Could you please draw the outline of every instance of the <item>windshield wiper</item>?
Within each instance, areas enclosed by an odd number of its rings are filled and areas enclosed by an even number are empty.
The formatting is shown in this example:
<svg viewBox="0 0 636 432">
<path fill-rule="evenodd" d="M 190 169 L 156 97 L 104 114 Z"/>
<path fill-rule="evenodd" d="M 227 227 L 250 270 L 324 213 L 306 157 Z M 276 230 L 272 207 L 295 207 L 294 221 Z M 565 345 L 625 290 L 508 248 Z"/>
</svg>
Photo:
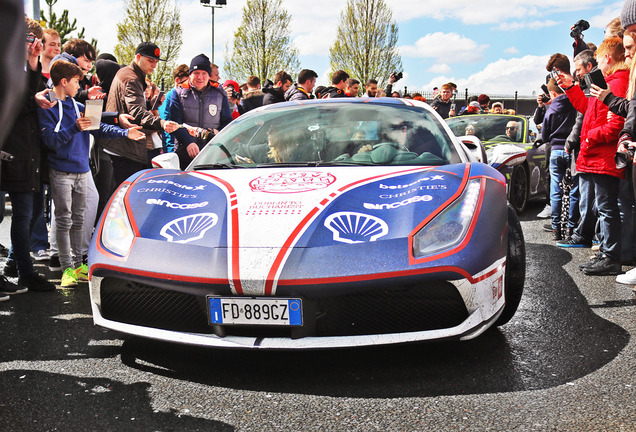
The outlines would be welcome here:
<svg viewBox="0 0 636 432">
<path fill-rule="evenodd" d="M 330 166 L 337 166 L 360 165 L 370 165 L 369 163 L 353 161 L 309 161 L 305 162 L 299 162 L 263 163 L 257 165 L 257 167 L 307 167 Z"/>
<path fill-rule="evenodd" d="M 222 163 L 213 163 L 209 164 L 203 164 L 194 166 L 192 169 L 196 171 L 196 170 L 213 169 L 225 169 L 244 168 L 243 166 L 230 164 Z"/>
</svg>

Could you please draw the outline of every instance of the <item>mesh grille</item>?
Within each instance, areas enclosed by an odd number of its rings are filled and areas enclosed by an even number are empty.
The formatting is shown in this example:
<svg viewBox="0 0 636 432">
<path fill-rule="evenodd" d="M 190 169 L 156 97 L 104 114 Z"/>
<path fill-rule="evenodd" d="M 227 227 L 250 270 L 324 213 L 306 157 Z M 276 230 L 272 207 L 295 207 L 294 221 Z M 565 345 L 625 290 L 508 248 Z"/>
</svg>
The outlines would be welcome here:
<svg viewBox="0 0 636 432">
<path fill-rule="evenodd" d="M 454 286 L 446 282 L 361 292 L 354 294 L 318 299 L 303 298 L 305 327 L 302 336 L 340 336 L 397 333 L 448 328 L 461 324 L 468 316 L 463 300 Z M 212 327 L 208 325 L 205 294 L 197 295 L 172 291 L 144 284 L 112 278 L 104 278 L 101 287 L 101 307 L 104 318 L 120 322 L 169 330 L 198 333 L 212 333 Z M 225 326 L 226 334 L 259 337 L 293 337 L 289 328 L 258 326 Z M 307 311 L 314 310 L 315 314 Z"/>
</svg>

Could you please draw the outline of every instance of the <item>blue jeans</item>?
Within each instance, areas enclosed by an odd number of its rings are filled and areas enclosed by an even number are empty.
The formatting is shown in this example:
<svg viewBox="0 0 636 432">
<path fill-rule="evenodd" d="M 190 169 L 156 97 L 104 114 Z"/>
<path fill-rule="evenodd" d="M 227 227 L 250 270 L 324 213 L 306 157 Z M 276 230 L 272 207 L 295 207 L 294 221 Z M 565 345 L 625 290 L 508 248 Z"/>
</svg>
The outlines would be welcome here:
<svg viewBox="0 0 636 432">
<path fill-rule="evenodd" d="M 12 206 L 12 213 L 10 234 L 11 238 L 11 246 L 9 254 L 9 260 L 15 260 L 20 278 L 34 273 L 33 265 L 30 255 L 30 241 L 31 233 L 35 220 L 32 216 L 36 213 L 42 212 L 42 207 L 43 201 L 34 199 L 35 192 L 9 192 Z"/>
<path fill-rule="evenodd" d="M 31 249 L 34 253 L 40 250 L 45 250 L 49 247 L 48 240 L 48 233 L 44 211 L 44 202 L 45 196 L 44 191 L 34 193 L 34 200 L 38 200 L 42 201 L 42 208 L 37 214 L 33 213 L 34 220 L 31 236 Z M 36 206 L 34 203 L 34 209 Z"/>
<path fill-rule="evenodd" d="M 579 202 L 580 220 L 572 236 L 573 239 L 577 241 L 591 244 L 593 238 L 595 233 L 595 226 L 597 220 L 594 209 L 595 205 L 594 204 L 595 199 L 594 186 L 591 179 L 592 174 L 580 173 L 576 176 L 579 178 Z"/>
<path fill-rule="evenodd" d="M 568 225 L 568 229 L 573 231 L 576 227 L 580 219 L 580 214 L 579 203 L 580 199 L 579 180 L 578 174 L 572 177 L 572 187 L 570 193 L 570 207 Z"/>
<path fill-rule="evenodd" d="M 601 174 L 579 173 L 581 196 L 580 206 L 581 210 L 581 221 L 575 232 L 575 240 L 582 239 L 587 242 L 591 242 L 595 229 L 595 219 L 589 197 L 594 196 L 594 202 L 596 206 L 600 228 L 600 252 L 615 260 L 620 260 L 621 252 L 621 222 L 618 204 L 619 178 L 608 175 Z"/>
<path fill-rule="evenodd" d="M 570 166 L 570 157 L 564 150 L 552 149 L 550 156 L 550 163 L 549 167 L 550 177 L 550 193 L 551 221 L 552 229 L 561 230 L 561 215 L 562 209 L 563 191 L 560 184 L 565 176 L 566 171 Z"/>
<path fill-rule="evenodd" d="M 619 181 L 619 186 L 618 203 L 621 221 L 621 234 L 622 238 L 621 259 L 626 261 L 630 261 L 636 258 L 636 231 L 634 225 L 636 220 L 634 192 L 631 175 L 631 170 L 625 170 L 626 178 Z"/>
</svg>

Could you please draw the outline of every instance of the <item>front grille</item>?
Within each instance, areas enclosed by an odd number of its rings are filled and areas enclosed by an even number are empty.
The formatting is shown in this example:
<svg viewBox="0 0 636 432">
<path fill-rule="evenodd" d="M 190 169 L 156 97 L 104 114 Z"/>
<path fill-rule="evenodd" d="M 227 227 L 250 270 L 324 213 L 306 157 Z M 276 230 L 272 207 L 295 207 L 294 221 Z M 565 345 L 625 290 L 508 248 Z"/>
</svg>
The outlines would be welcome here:
<svg viewBox="0 0 636 432">
<path fill-rule="evenodd" d="M 468 312 L 458 291 L 452 284 L 445 282 L 434 282 L 400 287 L 327 298 L 318 300 L 318 316 L 316 320 L 316 332 L 321 335 L 339 336 L 411 332 L 447 328 L 461 324 L 468 316 Z"/>
<path fill-rule="evenodd" d="M 469 316 L 458 290 L 449 282 L 428 282 L 385 289 L 366 290 L 356 293 L 324 298 L 311 298 L 303 295 L 304 325 L 302 329 L 260 326 L 224 326 L 225 334 L 258 337 L 344 336 L 411 332 L 447 328 L 461 324 Z M 101 310 L 104 318 L 120 322 L 175 331 L 212 334 L 214 329 L 208 324 L 205 294 L 198 295 L 172 291 L 150 285 L 113 278 L 103 278 L 101 286 Z"/>
</svg>

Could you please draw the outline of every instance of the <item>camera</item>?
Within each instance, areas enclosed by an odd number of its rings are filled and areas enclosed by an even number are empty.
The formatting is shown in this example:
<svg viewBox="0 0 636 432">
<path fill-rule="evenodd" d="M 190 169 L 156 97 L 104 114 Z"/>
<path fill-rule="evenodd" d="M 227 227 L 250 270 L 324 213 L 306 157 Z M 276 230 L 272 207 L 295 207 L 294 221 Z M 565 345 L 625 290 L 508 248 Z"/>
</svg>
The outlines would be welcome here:
<svg viewBox="0 0 636 432">
<path fill-rule="evenodd" d="M 589 22 L 588 22 L 584 20 L 579 20 L 579 21 L 575 23 L 571 31 L 570 36 L 575 39 L 579 37 L 583 31 L 587 30 L 590 26 Z"/>
<path fill-rule="evenodd" d="M 634 159 L 635 151 L 635 147 L 627 147 L 627 150 L 623 152 L 616 152 L 615 157 L 616 168 L 621 169 L 631 165 Z"/>
<path fill-rule="evenodd" d="M 238 93 L 232 86 L 231 88 L 231 97 L 236 99 L 240 99 L 241 95 L 239 91 Z"/>
<path fill-rule="evenodd" d="M 557 68 L 553 68 L 550 72 L 550 78 L 554 79 L 556 82 L 559 77 L 560 72 Z"/>
<path fill-rule="evenodd" d="M 403 76 L 403 73 L 401 72 L 393 72 L 391 75 L 394 77 L 396 82 L 400 80 Z"/>
<path fill-rule="evenodd" d="M 30 33 L 26 35 L 26 42 L 30 44 L 32 44 L 35 40 L 35 35 L 32 33 Z"/>
</svg>

